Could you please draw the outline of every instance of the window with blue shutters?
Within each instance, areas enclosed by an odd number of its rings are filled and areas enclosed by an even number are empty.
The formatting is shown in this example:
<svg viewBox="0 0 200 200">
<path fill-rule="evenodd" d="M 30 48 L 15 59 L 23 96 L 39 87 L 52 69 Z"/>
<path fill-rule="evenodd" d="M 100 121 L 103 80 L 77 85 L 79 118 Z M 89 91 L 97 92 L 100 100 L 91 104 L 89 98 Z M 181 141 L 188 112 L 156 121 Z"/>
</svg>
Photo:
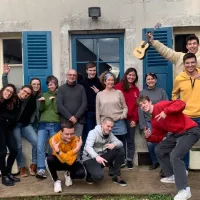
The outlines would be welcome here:
<svg viewBox="0 0 200 200">
<path fill-rule="evenodd" d="M 42 83 L 42 90 L 45 91 L 47 90 L 46 83 L 46 78 L 48 75 L 52 75 L 52 53 L 51 36 L 51 32 L 49 31 L 29 31 L 27 32 L 23 32 L 23 56 L 24 76 L 24 84 L 29 84 L 30 79 L 35 77 L 40 79 Z"/>
<path fill-rule="evenodd" d="M 173 76 L 172 63 L 167 60 L 163 57 L 150 45 L 150 48 L 147 49 L 146 55 L 143 61 L 143 73 L 144 77 L 146 73 L 152 72 L 156 74 L 158 78 L 157 83 L 157 87 L 160 87 L 164 89 L 167 93 L 169 98 L 171 98 L 171 95 L 173 83 Z M 172 48 L 172 29 L 173 28 L 169 27 L 167 28 L 163 28 L 157 29 L 154 33 L 154 39 L 159 41 L 170 48 Z M 145 34 L 152 31 L 152 29 L 148 29 L 147 28 L 143 29 L 143 38 L 145 41 Z M 145 86 L 145 79 L 144 81 L 144 88 Z"/>
<path fill-rule="evenodd" d="M 83 78 L 84 77 L 86 76 L 86 64 L 90 61 L 92 61 L 96 63 L 97 69 L 97 75 L 99 75 L 103 72 L 109 70 L 115 74 L 118 79 L 122 78 L 124 71 L 124 34 L 92 34 L 88 35 L 72 35 L 72 67 L 78 72 L 79 76 Z"/>
</svg>

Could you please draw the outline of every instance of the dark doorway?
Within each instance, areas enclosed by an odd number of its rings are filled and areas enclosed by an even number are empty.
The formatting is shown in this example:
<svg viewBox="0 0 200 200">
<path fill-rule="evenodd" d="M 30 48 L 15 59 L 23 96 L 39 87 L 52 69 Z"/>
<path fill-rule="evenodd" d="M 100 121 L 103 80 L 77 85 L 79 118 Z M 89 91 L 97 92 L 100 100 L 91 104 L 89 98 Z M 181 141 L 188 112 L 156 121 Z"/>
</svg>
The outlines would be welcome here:
<svg viewBox="0 0 200 200">
<path fill-rule="evenodd" d="M 193 33 L 189 34 L 180 34 L 175 36 L 175 51 L 180 52 L 187 53 L 186 44 L 186 37 L 192 34 L 195 34 Z"/>
</svg>

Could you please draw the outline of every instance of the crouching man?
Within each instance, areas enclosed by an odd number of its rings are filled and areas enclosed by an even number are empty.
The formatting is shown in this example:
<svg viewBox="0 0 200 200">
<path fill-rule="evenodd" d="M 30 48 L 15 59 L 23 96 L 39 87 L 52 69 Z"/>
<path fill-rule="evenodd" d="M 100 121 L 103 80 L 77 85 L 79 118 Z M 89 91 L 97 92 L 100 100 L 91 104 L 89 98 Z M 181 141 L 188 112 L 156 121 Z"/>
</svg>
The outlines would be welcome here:
<svg viewBox="0 0 200 200">
<path fill-rule="evenodd" d="M 68 186 L 72 185 L 72 179 L 83 179 L 85 176 L 85 170 L 82 164 L 81 163 L 76 161 L 79 152 L 81 148 L 82 143 L 82 139 L 74 135 L 75 130 L 74 128 L 74 124 L 70 121 L 66 121 L 62 126 L 60 131 L 56 134 L 50 139 L 50 145 L 52 148 L 52 155 L 49 155 L 46 160 L 46 167 L 54 182 L 54 192 L 59 193 L 57 192 L 62 192 L 61 182 L 58 177 L 57 172 L 58 171 L 65 171 L 64 175 L 65 179 L 65 185 Z"/>
<path fill-rule="evenodd" d="M 164 139 L 156 146 L 155 151 L 159 162 L 163 172 L 166 177 L 161 179 L 161 182 L 166 183 L 175 183 L 178 193 L 174 198 L 174 200 L 188 200 L 191 196 L 190 187 L 188 186 L 188 182 L 186 172 L 186 168 L 183 159 L 195 143 L 199 140 L 200 136 L 200 130 L 196 122 L 195 122 L 186 115 L 181 112 L 184 110 L 186 103 L 180 100 L 170 101 L 162 101 L 154 105 L 153 105 L 148 96 L 140 96 L 137 101 L 138 104 L 143 111 L 148 113 L 152 115 L 151 121 L 152 127 L 152 133 L 150 129 L 146 129 L 144 132 L 147 140 L 153 142 L 158 140 L 171 131 L 171 134 Z"/>
<path fill-rule="evenodd" d="M 105 118 L 102 122 L 101 125 L 97 125 L 94 129 L 89 132 L 84 149 L 83 156 L 83 163 L 86 169 L 87 173 L 86 181 L 88 184 L 92 184 L 94 180 L 95 181 L 99 181 L 103 179 L 104 177 L 104 167 L 108 167 L 113 169 L 112 170 L 113 178 L 112 177 L 113 182 L 118 184 L 121 186 L 125 186 L 128 184 L 121 178 L 120 173 L 120 166 L 123 164 L 124 160 L 124 154 L 123 145 L 121 141 L 119 140 L 113 135 L 111 131 L 113 127 L 114 123 L 113 119 L 109 118 Z"/>
</svg>

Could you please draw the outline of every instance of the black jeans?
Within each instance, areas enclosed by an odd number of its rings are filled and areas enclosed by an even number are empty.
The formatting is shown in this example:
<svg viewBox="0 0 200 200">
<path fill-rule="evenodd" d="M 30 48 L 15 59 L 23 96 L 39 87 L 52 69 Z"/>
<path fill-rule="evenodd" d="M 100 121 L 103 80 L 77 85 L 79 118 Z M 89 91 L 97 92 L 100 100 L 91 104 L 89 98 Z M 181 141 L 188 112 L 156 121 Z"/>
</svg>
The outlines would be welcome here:
<svg viewBox="0 0 200 200">
<path fill-rule="evenodd" d="M 17 154 L 17 147 L 15 139 L 13 135 L 12 129 L 7 127 L 6 126 L 1 120 L 0 122 L 0 168 L 2 176 L 6 176 L 9 173 L 11 173 L 12 167 L 16 158 Z M 9 153 L 8 158 L 6 163 L 7 148 L 8 146 Z"/>
<path fill-rule="evenodd" d="M 112 172 L 114 176 L 120 176 L 120 168 L 121 166 L 124 162 L 124 149 L 122 148 L 117 149 L 117 148 L 112 149 L 114 150 L 110 150 L 102 155 L 100 156 L 103 157 L 106 161 L 107 159 L 106 167 L 111 167 L 112 165 Z M 103 179 L 104 177 L 104 166 L 100 164 L 95 160 L 97 159 L 91 159 L 84 161 L 84 165 L 88 174 L 91 175 L 91 176 L 94 181 L 99 181 Z"/>
<path fill-rule="evenodd" d="M 79 162 L 75 162 L 71 165 L 69 165 L 66 163 L 61 163 L 57 157 L 53 155 L 49 155 L 46 160 L 46 167 L 50 174 L 53 180 L 53 181 L 57 181 L 58 179 L 57 171 L 69 171 L 70 173 L 70 177 L 73 179 L 83 179 L 85 176 L 85 170 L 83 165 Z"/>
<path fill-rule="evenodd" d="M 126 136 L 127 146 L 127 161 L 133 161 L 134 157 L 135 149 L 135 127 L 130 127 L 130 121 L 126 120 L 127 132 Z"/>
<path fill-rule="evenodd" d="M 186 173 L 186 168 L 183 159 L 184 157 L 189 151 L 195 143 L 199 140 L 200 136 L 200 128 L 198 127 L 194 127 L 182 133 L 178 134 L 172 134 L 170 135 L 156 146 L 155 148 L 155 152 L 157 156 L 159 162 L 165 176 L 170 176 L 174 174 L 175 178 L 175 182 L 177 189 L 177 190 L 181 190 L 187 187 L 188 187 L 188 183 Z"/>
</svg>

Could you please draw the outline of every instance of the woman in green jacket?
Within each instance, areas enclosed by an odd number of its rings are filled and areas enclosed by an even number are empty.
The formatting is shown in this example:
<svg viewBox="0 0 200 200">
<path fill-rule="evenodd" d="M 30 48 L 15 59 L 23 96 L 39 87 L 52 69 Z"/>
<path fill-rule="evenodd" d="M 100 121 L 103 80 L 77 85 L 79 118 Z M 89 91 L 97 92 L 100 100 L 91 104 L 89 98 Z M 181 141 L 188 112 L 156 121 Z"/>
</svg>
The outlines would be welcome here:
<svg viewBox="0 0 200 200">
<path fill-rule="evenodd" d="M 50 138 L 60 130 L 60 115 L 58 114 L 56 100 L 56 90 L 58 87 L 58 80 L 56 77 L 52 76 L 48 76 L 46 80 L 46 83 L 48 87 L 48 91 L 45 93 L 43 93 L 42 97 L 37 100 L 40 102 L 40 110 L 41 114 L 39 127 L 38 130 L 38 135 L 37 156 L 37 170 L 36 177 L 38 178 L 42 178 L 42 179 L 46 178 L 45 171 L 46 167 L 45 166 L 45 152 L 47 140 Z"/>
</svg>

